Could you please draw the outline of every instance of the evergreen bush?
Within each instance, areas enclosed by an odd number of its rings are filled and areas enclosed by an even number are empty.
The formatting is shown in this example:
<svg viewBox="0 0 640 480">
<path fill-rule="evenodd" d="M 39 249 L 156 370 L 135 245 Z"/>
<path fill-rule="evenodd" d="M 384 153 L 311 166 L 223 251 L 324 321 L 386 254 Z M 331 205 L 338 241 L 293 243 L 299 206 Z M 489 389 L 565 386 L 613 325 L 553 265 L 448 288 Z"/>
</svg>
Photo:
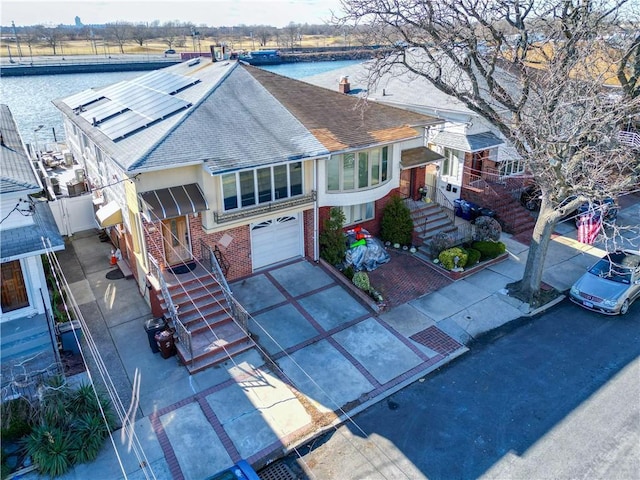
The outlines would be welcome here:
<svg viewBox="0 0 640 480">
<path fill-rule="evenodd" d="M 345 216 L 341 209 L 335 207 L 331 208 L 329 218 L 324 221 L 323 230 L 320 234 L 319 238 L 320 250 L 320 256 L 331 265 L 335 266 L 340 264 L 344 260 L 347 247 L 346 244 L 346 237 L 343 231 L 343 227 L 345 220 Z"/>
<path fill-rule="evenodd" d="M 468 266 L 472 266 L 477 264 L 480 261 L 481 257 L 481 252 L 473 248 L 468 248 L 464 250 L 466 251 L 468 256 L 467 263 Z"/>
<path fill-rule="evenodd" d="M 502 254 L 506 251 L 506 246 L 503 242 L 481 241 L 477 241 L 472 243 L 472 248 L 478 250 L 481 254 L 481 260 L 492 259 L 497 257 Z"/>
<path fill-rule="evenodd" d="M 367 272 L 356 272 L 353 276 L 352 282 L 355 286 L 364 291 L 368 293 L 371 288 L 370 281 Z"/>
<path fill-rule="evenodd" d="M 388 241 L 393 244 L 410 245 L 412 241 L 412 235 L 414 227 L 409 208 L 403 202 L 399 196 L 393 195 L 384 207 L 381 224 L 381 230 L 380 235 L 383 241 Z"/>
</svg>

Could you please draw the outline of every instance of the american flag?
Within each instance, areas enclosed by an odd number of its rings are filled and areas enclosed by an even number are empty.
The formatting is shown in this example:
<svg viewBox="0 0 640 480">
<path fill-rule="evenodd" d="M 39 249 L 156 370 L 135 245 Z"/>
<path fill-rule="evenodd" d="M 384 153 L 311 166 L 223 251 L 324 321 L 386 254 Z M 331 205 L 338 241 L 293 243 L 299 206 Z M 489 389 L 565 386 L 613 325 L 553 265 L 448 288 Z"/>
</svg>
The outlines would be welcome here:
<svg viewBox="0 0 640 480">
<path fill-rule="evenodd" d="M 577 224 L 578 228 L 578 234 L 577 238 L 579 242 L 591 245 L 593 244 L 602 226 L 602 219 L 600 214 L 593 212 L 587 212 L 579 216 Z"/>
</svg>

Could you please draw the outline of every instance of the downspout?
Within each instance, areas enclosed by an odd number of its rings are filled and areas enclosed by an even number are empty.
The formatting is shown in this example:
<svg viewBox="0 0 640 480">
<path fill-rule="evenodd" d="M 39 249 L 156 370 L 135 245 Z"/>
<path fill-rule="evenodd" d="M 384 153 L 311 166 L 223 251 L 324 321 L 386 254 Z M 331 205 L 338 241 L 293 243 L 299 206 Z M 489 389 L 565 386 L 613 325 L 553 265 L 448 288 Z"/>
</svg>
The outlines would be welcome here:
<svg viewBox="0 0 640 480">
<path fill-rule="evenodd" d="M 314 159 L 313 178 L 313 188 L 316 193 L 314 202 L 313 213 L 313 258 L 314 262 L 319 262 L 319 249 L 318 226 L 318 183 L 318 177 L 317 173 L 318 165 L 318 158 Z"/>
</svg>

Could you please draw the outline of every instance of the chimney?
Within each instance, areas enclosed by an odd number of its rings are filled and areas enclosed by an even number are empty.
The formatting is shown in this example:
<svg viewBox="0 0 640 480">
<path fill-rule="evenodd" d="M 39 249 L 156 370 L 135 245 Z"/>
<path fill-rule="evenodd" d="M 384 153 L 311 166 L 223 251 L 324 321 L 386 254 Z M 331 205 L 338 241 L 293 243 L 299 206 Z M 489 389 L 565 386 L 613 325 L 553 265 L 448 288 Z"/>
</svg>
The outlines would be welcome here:
<svg viewBox="0 0 640 480">
<path fill-rule="evenodd" d="M 350 84 L 348 80 L 348 76 L 342 76 L 339 83 L 339 92 L 341 93 L 348 94 L 350 91 Z"/>
</svg>

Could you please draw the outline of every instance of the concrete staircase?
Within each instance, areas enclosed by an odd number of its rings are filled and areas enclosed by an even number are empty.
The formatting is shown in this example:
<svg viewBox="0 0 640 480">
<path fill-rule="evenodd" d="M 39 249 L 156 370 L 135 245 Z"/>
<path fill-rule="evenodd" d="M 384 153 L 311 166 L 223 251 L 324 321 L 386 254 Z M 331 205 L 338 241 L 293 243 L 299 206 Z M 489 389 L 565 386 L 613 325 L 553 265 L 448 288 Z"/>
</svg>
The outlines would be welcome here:
<svg viewBox="0 0 640 480">
<path fill-rule="evenodd" d="M 49 369 L 57 363 L 53 348 L 58 346 L 53 344 L 47 323 L 46 315 L 42 314 L 29 318 L 25 317 L 7 321 L 0 323 L 0 365 L 1 377 L 0 382 L 3 387 L 12 381 L 16 375 L 32 373 Z"/>
<path fill-rule="evenodd" d="M 426 203 L 422 201 L 407 200 L 405 204 L 409 207 L 414 225 L 413 243 L 418 246 L 418 251 L 416 255 L 428 261 L 430 256 L 428 247 L 431 239 L 437 234 L 442 232 L 452 234 L 457 233 L 457 228 L 451 220 L 444 208 L 435 202 Z"/>
<path fill-rule="evenodd" d="M 189 352 L 187 346 L 177 342 L 177 354 L 192 375 L 193 374 L 223 362 L 255 345 L 247 333 L 242 330 L 231 315 L 231 308 L 224 295 L 221 287 L 212 275 L 207 272 L 198 273 L 180 275 L 180 284 L 170 284 L 169 290 L 173 303 L 177 306 L 178 316 L 180 320 L 190 332 L 192 337 L 192 352 Z M 163 307 L 167 311 L 166 303 Z"/>
</svg>

